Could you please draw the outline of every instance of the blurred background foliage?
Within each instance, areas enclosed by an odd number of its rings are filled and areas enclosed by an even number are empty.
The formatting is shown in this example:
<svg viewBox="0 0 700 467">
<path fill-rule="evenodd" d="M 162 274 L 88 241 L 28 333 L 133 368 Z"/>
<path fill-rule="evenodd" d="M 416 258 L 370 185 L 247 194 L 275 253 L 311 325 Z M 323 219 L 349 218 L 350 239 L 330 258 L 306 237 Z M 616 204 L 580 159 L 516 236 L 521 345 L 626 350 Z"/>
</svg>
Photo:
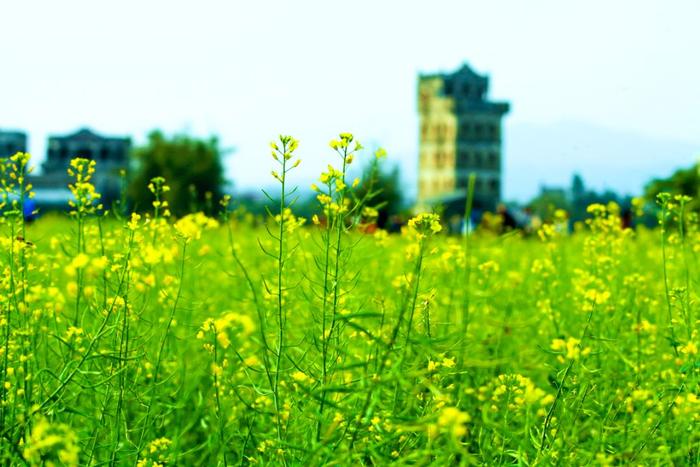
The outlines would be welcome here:
<svg viewBox="0 0 700 467">
<path fill-rule="evenodd" d="M 223 194 L 224 186 L 224 174 L 222 162 L 223 151 L 217 138 L 199 139 L 183 134 L 177 134 L 169 137 L 157 130 L 150 133 L 146 145 L 133 148 L 132 155 L 133 174 L 129 187 L 129 195 L 133 209 L 139 211 L 150 210 L 153 198 L 147 186 L 153 177 L 164 177 L 171 189 L 163 196 L 168 202 L 173 215 L 180 216 L 201 210 L 211 214 Z"/>
</svg>

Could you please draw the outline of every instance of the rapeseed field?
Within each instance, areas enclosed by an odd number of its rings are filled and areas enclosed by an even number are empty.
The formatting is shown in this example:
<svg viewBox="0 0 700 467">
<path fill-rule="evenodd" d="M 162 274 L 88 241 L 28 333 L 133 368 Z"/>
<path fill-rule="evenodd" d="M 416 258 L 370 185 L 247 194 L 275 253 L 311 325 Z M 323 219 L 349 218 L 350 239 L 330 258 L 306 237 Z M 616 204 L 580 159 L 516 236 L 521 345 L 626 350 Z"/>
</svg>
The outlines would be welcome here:
<svg viewBox="0 0 700 467">
<path fill-rule="evenodd" d="M 447 235 L 437 213 L 417 214 L 399 235 L 368 229 L 377 213 L 370 187 L 362 199 L 354 194 L 364 181 L 349 179 L 348 168 L 360 158 L 380 163 L 384 153 L 366 154 L 351 134 L 344 133 L 331 143 L 329 164 L 315 185 L 319 211 L 309 220 L 294 215 L 297 140 L 284 136 L 272 145 L 273 176 L 279 184 L 279 195 L 270 196 L 269 214 L 262 224 L 229 208 L 230 198 L 221 199 L 221 216 L 198 213 L 172 219 L 167 204 L 168 180 L 152 179 L 153 206 L 146 212 L 125 215 L 103 209 L 91 181 L 95 162 L 75 158 L 70 167 L 74 200 L 69 213 L 48 215 L 29 225 L 24 218 L 24 201 L 33 195 L 25 177 L 32 162 L 25 153 L 3 161 L 0 282 L 0 464 L 9 465 L 475 465 L 700 465 L 700 347 L 698 299 L 700 225 L 684 197 L 660 196 L 658 228 L 623 228 L 617 205 L 590 205 L 588 221 L 569 231 L 564 211 L 531 235 L 516 231 L 501 235 L 480 228 L 470 235 Z"/>
</svg>

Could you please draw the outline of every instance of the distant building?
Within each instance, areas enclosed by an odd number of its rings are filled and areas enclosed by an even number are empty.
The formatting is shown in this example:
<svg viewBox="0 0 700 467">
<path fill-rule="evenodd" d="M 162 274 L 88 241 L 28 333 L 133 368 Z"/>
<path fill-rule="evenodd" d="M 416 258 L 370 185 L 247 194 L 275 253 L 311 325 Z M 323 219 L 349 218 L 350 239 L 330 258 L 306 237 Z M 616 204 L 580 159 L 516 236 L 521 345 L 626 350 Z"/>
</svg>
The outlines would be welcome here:
<svg viewBox="0 0 700 467">
<path fill-rule="evenodd" d="M 93 183 L 98 191 L 102 196 L 102 200 L 107 206 L 120 197 L 120 170 L 128 168 L 129 154 L 131 146 L 131 138 L 101 136 L 88 129 L 82 129 L 75 133 L 64 136 L 50 136 L 48 140 L 47 160 L 42 164 L 42 175 L 33 176 L 31 180 L 36 194 L 35 198 L 37 205 L 40 209 L 61 209 L 66 207 L 71 196 L 67 187 L 71 180 L 67 173 L 70 162 L 73 158 L 80 157 L 96 161 L 96 170 L 93 176 Z"/>
<path fill-rule="evenodd" d="M 418 191 L 417 205 L 422 209 L 434 204 L 452 205 L 456 212 L 463 210 L 470 172 L 476 174 L 474 206 L 476 210 L 494 210 L 501 199 L 502 181 L 502 117 L 510 110 L 507 102 L 492 102 L 487 99 L 489 77 L 477 74 L 466 64 L 454 73 L 420 75 L 418 83 L 418 106 L 420 125 Z"/>
<path fill-rule="evenodd" d="M 27 152 L 27 136 L 25 133 L 17 131 L 4 131 L 0 130 L 0 158 L 10 157 L 18 152 Z"/>
<path fill-rule="evenodd" d="M 65 171 L 73 158 L 80 157 L 96 161 L 101 172 L 109 171 L 126 167 L 128 163 L 128 156 L 131 145 L 130 138 L 100 136 L 88 129 L 84 128 L 73 134 L 65 136 L 49 136 L 48 143 L 47 159 L 43 166 L 44 174 L 56 171 Z"/>
</svg>

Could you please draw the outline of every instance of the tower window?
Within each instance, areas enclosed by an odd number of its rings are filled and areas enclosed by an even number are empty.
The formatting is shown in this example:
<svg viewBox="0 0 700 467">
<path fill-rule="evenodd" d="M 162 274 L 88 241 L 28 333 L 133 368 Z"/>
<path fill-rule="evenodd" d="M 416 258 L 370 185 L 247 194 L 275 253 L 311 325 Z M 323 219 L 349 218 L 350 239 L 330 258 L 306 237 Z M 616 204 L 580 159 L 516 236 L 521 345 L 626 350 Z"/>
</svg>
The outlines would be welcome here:
<svg viewBox="0 0 700 467">
<path fill-rule="evenodd" d="M 468 165 L 468 153 L 465 151 L 460 151 L 459 150 L 458 155 L 457 165 L 463 167 Z"/>
</svg>

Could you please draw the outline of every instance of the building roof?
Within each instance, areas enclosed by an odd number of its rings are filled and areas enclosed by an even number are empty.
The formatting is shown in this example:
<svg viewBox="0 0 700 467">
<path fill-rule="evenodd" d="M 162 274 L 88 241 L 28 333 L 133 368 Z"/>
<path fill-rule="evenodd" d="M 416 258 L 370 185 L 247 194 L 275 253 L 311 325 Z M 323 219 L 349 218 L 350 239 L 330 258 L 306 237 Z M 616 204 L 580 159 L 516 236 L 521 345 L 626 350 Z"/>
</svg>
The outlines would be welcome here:
<svg viewBox="0 0 700 467">
<path fill-rule="evenodd" d="M 61 136 L 51 136 L 50 139 L 55 140 L 69 140 L 83 142 L 102 142 L 106 140 L 113 140 L 128 141 L 131 139 L 127 137 L 107 137 L 99 135 L 90 129 L 86 127 L 80 129 L 76 132 L 72 134 Z"/>
<path fill-rule="evenodd" d="M 9 131 L 0 129 L 0 136 L 4 137 L 19 138 L 26 138 L 26 133 L 19 131 Z"/>
</svg>

